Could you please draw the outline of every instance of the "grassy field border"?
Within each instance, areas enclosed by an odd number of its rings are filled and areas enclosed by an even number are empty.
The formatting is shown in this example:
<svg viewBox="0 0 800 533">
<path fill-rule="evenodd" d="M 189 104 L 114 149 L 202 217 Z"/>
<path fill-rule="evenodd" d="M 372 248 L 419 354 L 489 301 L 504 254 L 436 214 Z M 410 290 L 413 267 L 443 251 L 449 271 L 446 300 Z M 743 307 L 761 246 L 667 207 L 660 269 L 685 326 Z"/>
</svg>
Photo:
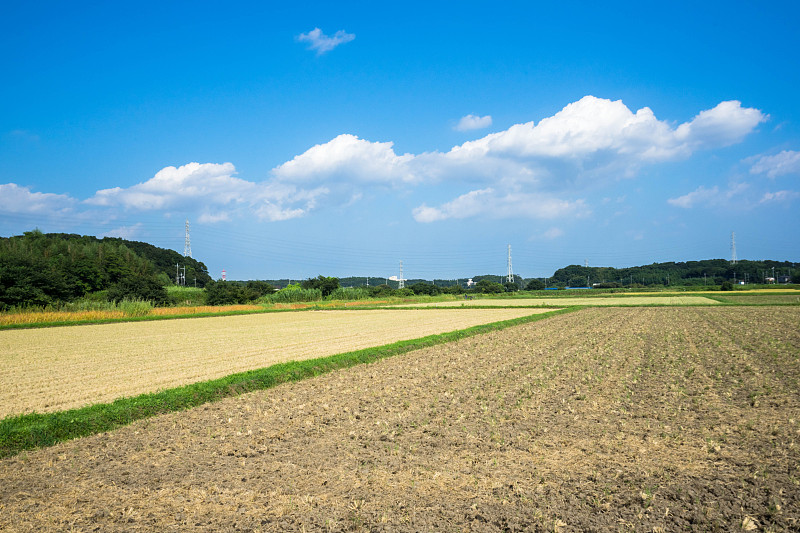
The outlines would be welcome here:
<svg viewBox="0 0 800 533">
<path fill-rule="evenodd" d="M 10 417 L 0 420 L 0 458 L 11 456 L 26 450 L 49 446 L 64 441 L 112 430 L 139 420 L 162 414 L 193 408 L 206 403 L 320 375 L 329 372 L 375 361 L 422 348 L 451 342 L 461 339 L 536 321 L 581 309 L 578 305 L 548 312 L 471 327 L 464 329 L 309 360 L 288 362 L 230 375 L 225 377 L 133 397 L 121 398 L 112 402 L 52 413 L 34 413 Z"/>
</svg>

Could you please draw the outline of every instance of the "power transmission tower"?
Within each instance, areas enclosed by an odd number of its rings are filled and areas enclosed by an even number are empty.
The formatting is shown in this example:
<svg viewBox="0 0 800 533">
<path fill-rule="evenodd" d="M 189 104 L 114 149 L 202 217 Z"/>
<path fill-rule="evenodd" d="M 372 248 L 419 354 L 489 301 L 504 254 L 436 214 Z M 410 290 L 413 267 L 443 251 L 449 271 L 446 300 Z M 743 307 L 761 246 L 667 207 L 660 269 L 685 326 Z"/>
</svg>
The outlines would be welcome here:
<svg viewBox="0 0 800 533">
<path fill-rule="evenodd" d="M 403 276 L 403 262 L 402 259 L 399 263 L 399 270 L 398 285 L 398 289 L 403 289 L 404 287 L 404 282 L 405 280 Z"/>
<path fill-rule="evenodd" d="M 507 282 L 509 283 L 513 283 L 514 281 L 514 277 L 512 269 L 511 246 L 509 243 L 508 248 L 507 271 Z"/>
<path fill-rule="evenodd" d="M 737 264 L 737 256 L 736 249 L 735 236 L 735 232 L 731 232 L 731 262 L 733 265 Z"/>
<path fill-rule="evenodd" d="M 190 240 L 190 229 L 188 217 L 185 222 L 185 239 L 184 254 L 183 252 L 184 257 L 192 257 L 191 247 Z"/>
</svg>

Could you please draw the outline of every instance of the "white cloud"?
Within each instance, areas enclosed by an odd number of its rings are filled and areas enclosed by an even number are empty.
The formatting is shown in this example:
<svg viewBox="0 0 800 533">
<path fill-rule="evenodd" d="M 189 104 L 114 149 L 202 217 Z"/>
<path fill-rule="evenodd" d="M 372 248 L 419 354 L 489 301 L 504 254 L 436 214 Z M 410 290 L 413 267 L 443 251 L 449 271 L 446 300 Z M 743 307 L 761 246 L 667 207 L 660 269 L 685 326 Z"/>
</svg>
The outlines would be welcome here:
<svg viewBox="0 0 800 533">
<path fill-rule="evenodd" d="M 691 122 L 680 125 L 674 132 L 677 139 L 686 143 L 688 147 L 699 148 L 711 148 L 728 146 L 739 142 L 759 124 L 767 120 L 768 116 L 753 108 L 742 108 L 740 101 L 724 101 L 712 109 L 700 112 Z"/>
<path fill-rule="evenodd" d="M 750 174 L 764 174 L 773 179 L 781 175 L 792 174 L 800 175 L 800 152 L 785 150 L 775 155 L 759 157 L 752 166 L 750 170 Z"/>
<path fill-rule="evenodd" d="M 292 185 L 272 182 L 256 183 L 234 177 L 235 167 L 230 163 L 219 164 L 194 162 L 178 167 L 167 167 L 158 172 L 153 178 L 128 188 L 117 187 L 98 191 L 95 196 L 85 201 L 87 204 L 106 207 L 122 207 L 127 209 L 143 211 L 154 210 L 195 210 L 199 206 L 206 210 L 199 221 L 207 224 L 231 219 L 231 211 L 246 209 L 260 218 L 272 221 L 293 218 L 304 214 L 315 206 L 316 199 L 327 192 L 326 188 L 319 187 L 309 190 L 298 189 Z"/>
<path fill-rule="evenodd" d="M 452 150 L 451 154 L 468 154 L 471 158 L 493 154 L 523 158 L 564 158 L 580 160 L 602 153 L 625 156 L 636 162 L 657 161 L 689 156 L 695 149 L 725 146 L 738 142 L 768 117 L 756 109 L 742 107 L 739 101 L 722 102 L 712 109 L 700 112 L 692 121 L 673 128 L 666 122 L 657 120 L 652 110 L 646 107 L 633 113 L 622 102 L 587 96 L 570 104 L 553 116 L 543 119 L 537 124 L 531 122 L 514 125 L 508 129 L 465 144 Z"/>
<path fill-rule="evenodd" d="M 532 122 L 514 125 L 507 129 L 454 147 L 449 151 L 397 155 L 391 142 L 373 142 L 348 134 L 340 135 L 328 142 L 317 145 L 271 171 L 276 180 L 288 182 L 352 184 L 380 183 L 397 186 L 448 180 L 476 183 L 475 189 L 491 186 L 511 190 L 520 186 L 542 190 L 579 190 L 623 177 L 633 177 L 642 165 L 688 157 L 696 150 L 724 146 L 740 140 L 766 118 L 758 109 L 742 108 L 738 101 L 723 102 L 712 109 L 700 112 L 693 120 L 675 127 L 657 119 L 649 108 L 642 108 L 634 113 L 621 102 L 587 96 L 536 124 Z"/>
<path fill-rule="evenodd" d="M 719 148 L 740 141 L 768 117 L 759 110 L 742 107 L 738 101 L 723 102 L 678 126 L 658 119 L 647 106 L 634 112 L 621 102 L 587 96 L 540 121 L 523 123 L 443 151 L 396 154 L 393 142 L 374 142 L 344 133 L 273 168 L 267 180 L 258 182 L 238 178 L 233 163 L 196 163 L 163 168 L 151 178 L 131 186 L 99 190 L 83 204 L 106 209 L 115 216 L 121 210 L 196 214 L 200 223 L 220 223 L 247 216 L 275 222 L 303 216 L 325 204 L 345 208 L 358 198 L 375 196 L 363 193 L 369 187 L 388 188 L 406 193 L 418 185 L 460 187 L 459 192 L 450 192 L 451 201 L 433 207 L 423 203 L 412 211 L 416 221 L 425 222 L 472 217 L 550 219 L 587 213 L 589 207 L 577 197 L 601 196 L 596 189 L 622 177 L 633 177 L 642 166 L 690 156 L 695 150 Z M 0 190 L 0 208 L 9 211 L 41 212 L 73 208 L 79 202 L 65 195 L 36 193 L 12 183 Z M 667 201 L 672 205 L 687 208 L 697 205 L 715 205 L 738 191 L 700 188 L 693 192 Z M 794 172 L 796 152 L 783 152 L 755 163 L 752 171 L 776 174 Z M 301 37 L 321 53 L 353 37 L 340 32 L 329 38 L 316 29 Z M 489 124 L 492 118 L 469 115 L 461 119 L 465 128 Z"/>
<path fill-rule="evenodd" d="M 22 213 L 39 214 L 63 213 L 73 208 L 77 201 L 69 196 L 62 194 L 31 192 L 29 187 L 20 186 L 14 183 L 0 184 L 0 212 L 24 214 Z"/>
<path fill-rule="evenodd" d="M 796 191 L 784 190 L 774 192 L 767 192 L 761 197 L 760 203 L 778 202 L 791 201 L 800 198 L 800 192 Z"/>
<path fill-rule="evenodd" d="M 492 117 L 488 115 L 482 117 L 470 114 L 468 114 L 460 119 L 460 120 L 454 129 L 458 131 L 467 131 L 481 129 L 488 127 L 492 125 Z"/>
<path fill-rule="evenodd" d="M 714 206 L 721 205 L 726 203 L 749 188 L 749 185 L 745 183 L 734 183 L 729 186 L 727 190 L 721 191 L 717 185 L 710 189 L 700 186 L 696 190 L 679 197 L 666 200 L 670 205 L 687 209 L 700 206 Z"/>
<path fill-rule="evenodd" d="M 471 191 L 437 207 L 431 207 L 423 204 L 412 211 L 416 222 L 427 223 L 450 219 L 460 219 L 478 216 L 498 219 L 513 218 L 551 219 L 569 215 L 586 215 L 588 211 L 583 200 L 571 201 L 563 200 L 538 194 L 518 193 L 499 193 L 491 188 Z"/>
<path fill-rule="evenodd" d="M 400 182 L 409 183 L 419 181 L 420 177 L 414 173 L 408 163 L 415 157 L 409 154 L 399 156 L 393 151 L 393 142 L 370 142 L 349 134 L 342 134 L 326 143 L 317 145 L 272 170 L 273 175 L 280 180 L 294 182 L 341 180 L 359 182 L 395 183 Z"/>
<path fill-rule="evenodd" d="M 768 117 L 755 108 L 743 108 L 738 101 L 722 102 L 712 109 L 701 111 L 690 121 L 676 126 L 656 118 L 652 111 L 645 107 L 634 113 L 621 102 L 587 96 L 539 122 L 517 124 L 505 130 L 454 147 L 449 151 L 398 155 L 392 142 L 373 142 L 344 133 L 325 143 L 317 145 L 271 170 L 276 182 L 310 185 L 314 183 L 334 187 L 338 192 L 335 197 L 359 194 L 364 186 L 381 185 L 406 188 L 423 183 L 435 184 L 444 180 L 471 185 L 472 191 L 438 207 L 422 204 L 413 211 L 416 220 L 426 222 L 471 216 L 495 216 L 485 201 L 510 216 L 535 217 L 530 205 L 503 199 L 532 197 L 544 211 L 566 212 L 557 196 L 582 194 L 611 180 L 634 176 L 642 165 L 689 157 L 696 150 L 720 147 L 740 141 Z M 696 195 L 670 200 L 678 206 L 697 202 Z M 491 118 L 468 115 L 461 122 L 474 125 Z"/>
<path fill-rule="evenodd" d="M 159 171 L 153 178 L 126 189 L 118 187 L 96 191 L 95 197 L 85 200 L 87 204 L 102 206 L 120 206 L 142 210 L 167 209 L 196 201 L 201 198 L 224 204 L 234 201 L 252 190 L 254 184 L 232 177 L 236 170 L 231 163 L 217 164 L 208 163 L 202 164 L 194 162 L 179 167 L 169 166 Z"/>
<path fill-rule="evenodd" d="M 549 240 L 554 240 L 564 235 L 564 231 L 561 229 L 556 227 L 552 227 L 541 234 L 542 238 Z"/>
<path fill-rule="evenodd" d="M 319 28 L 315 28 L 307 33 L 302 33 L 295 38 L 302 42 L 304 41 L 309 42 L 309 50 L 316 50 L 317 55 L 321 55 L 344 43 L 349 42 L 355 39 L 355 35 L 347 33 L 343 30 L 339 30 L 332 36 L 326 36 Z"/>
<path fill-rule="evenodd" d="M 707 189 L 701 186 L 694 191 L 682 196 L 675 198 L 671 198 L 666 201 L 671 205 L 683 208 L 691 208 L 699 204 L 708 202 L 716 198 L 719 193 L 719 188 L 716 186 L 711 189 Z"/>
<path fill-rule="evenodd" d="M 227 222 L 231 220 L 230 213 L 224 212 L 218 212 L 214 213 L 204 213 L 200 215 L 198 219 L 198 223 L 203 224 L 212 224 L 222 222 Z"/>
</svg>

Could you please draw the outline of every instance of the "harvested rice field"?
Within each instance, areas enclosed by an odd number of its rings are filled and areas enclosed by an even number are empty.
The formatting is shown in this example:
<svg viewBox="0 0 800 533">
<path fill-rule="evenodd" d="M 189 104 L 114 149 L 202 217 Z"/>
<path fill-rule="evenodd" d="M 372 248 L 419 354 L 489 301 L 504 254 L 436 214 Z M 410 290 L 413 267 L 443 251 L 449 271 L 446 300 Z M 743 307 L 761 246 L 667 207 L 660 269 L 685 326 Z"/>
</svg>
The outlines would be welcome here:
<svg viewBox="0 0 800 533">
<path fill-rule="evenodd" d="M 800 307 L 653 308 L 589 308 L 352 368 L 140 422 L 121 429 L 0 460 L 0 531 L 431 531 L 798 531 L 800 522 Z"/>
<path fill-rule="evenodd" d="M 0 418 L 24 413 L 57 411 L 202 381 L 291 360 L 310 359 L 533 314 L 530 310 L 473 310 L 469 313 L 453 310 L 311 311 L 108 324 L 24 330 L 0 330 Z"/>
<path fill-rule="evenodd" d="M 543 306 L 646 306 L 657 305 L 671 306 L 680 305 L 719 305 L 718 301 L 701 296 L 596 296 L 591 297 L 523 298 L 481 298 L 469 300 L 465 300 L 409 304 L 404 304 L 391 307 L 460 307 L 475 306 L 520 307 Z"/>
</svg>

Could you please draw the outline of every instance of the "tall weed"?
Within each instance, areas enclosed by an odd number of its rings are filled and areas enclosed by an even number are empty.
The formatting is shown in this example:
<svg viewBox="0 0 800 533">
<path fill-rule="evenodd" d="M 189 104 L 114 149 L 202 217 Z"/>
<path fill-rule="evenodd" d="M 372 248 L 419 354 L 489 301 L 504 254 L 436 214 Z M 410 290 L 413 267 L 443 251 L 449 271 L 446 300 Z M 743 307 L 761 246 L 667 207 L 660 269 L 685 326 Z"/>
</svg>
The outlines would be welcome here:
<svg viewBox="0 0 800 533">
<path fill-rule="evenodd" d="M 322 291 L 318 289 L 286 288 L 271 295 L 263 297 L 260 301 L 264 303 L 290 303 L 301 302 L 322 301 Z"/>
</svg>

